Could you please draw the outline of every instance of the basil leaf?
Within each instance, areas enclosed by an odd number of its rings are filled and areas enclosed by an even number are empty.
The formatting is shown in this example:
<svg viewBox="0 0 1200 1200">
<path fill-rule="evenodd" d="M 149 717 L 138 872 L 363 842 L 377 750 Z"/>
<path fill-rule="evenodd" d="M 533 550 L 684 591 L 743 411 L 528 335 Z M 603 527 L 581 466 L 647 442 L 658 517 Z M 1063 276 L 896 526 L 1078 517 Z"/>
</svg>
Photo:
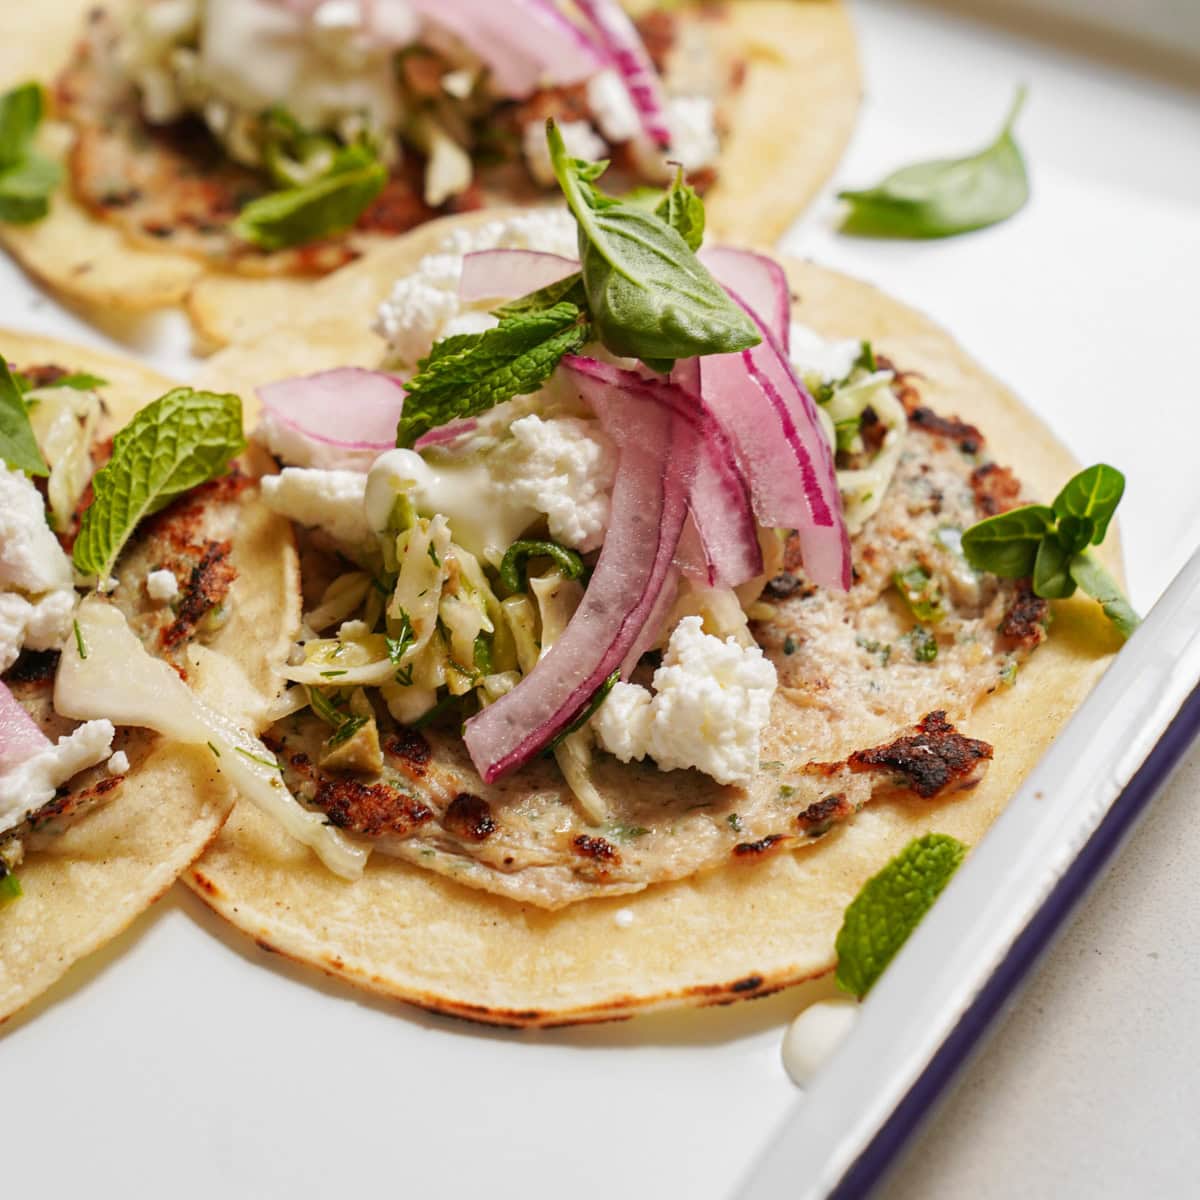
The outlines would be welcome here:
<svg viewBox="0 0 1200 1200">
<path fill-rule="evenodd" d="M 236 236 L 265 250 L 274 251 L 319 240 L 350 229 L 389 181 L 387 168 L 365 146 L 357 145 L 340 150 L 334 166 L 327 175 L 311 183 L 266 195 L 250 202 L 241 211 L 231 227 Z"/>
<path fill-rule="evenodd" d="M 232 459 L 245 448 L 241 403 L 237 396 L 216 394 L 179 387 L 143 409 L 114 437 L 112 459 L 93 477 L 94 500 L 85 511 L 72 556 L 78 572 L 105 581 L 129 537 L 143 518 L 160 510 L 179 495 L 222 474 Z"/>
<path fill-rule="evenodd" d="M 984 519 L 967 529 L 962 536 L 962 551 L 969 564 L 976 569 L 1007 578 L 1024 578 L 1032 575 L 1039 548 L 1046 533 L 1054 527 L 1054 512 L 1047 505 L 1029 505 Z"/>
<path fill-rule="evenodd" d="M 1125 479 L 1121 472 L 1106 464 L 1096 464 L 1076 474 L 1063 488 L 1054 502 L 1053 508 L 1060 520 L 1060 530 L 1069 518 L 1091 522 L 1090 543 L 1098 545 L 1103 541 L 1112 517 L 1124 493 Z M 1079 548 L 1087 545 L 1086 540 Z"/>
<path fill-rule="evenodd" d="M 1070 564 L 1070 573 L 1073 580 L 1084 592 L 1099 602 L 1105 614 L 1123 637 L 1128 638 L 1140 623 L 1139 617 L 1128 601 L 1117 583 L 1090 553 L 1074 555 Z"/>
<path fill-rule="evenodd" d="M 840 988 L 861 998 L 867 994 L 949 882 L 968 851 L 966 846 L 951 836 L 933 833 L 912 841 L 865 884 L 847 908 L 835 945 L 838 958 L 836 980 Z"/>
<path fill-rule="evenodd" d="M 0 168 L 6 168 L 19 163 L 25 158 L 44 115 L 44 91 L 38 83 L 27 83 L 0 95 Z"/>
<path fill-rule="evenodd" d="M 0 221 L 15 224 L 29 224 L 44 218 L 49 210 L 50 197 L 62 180 L 62 167 L 56 162 L 36 154 L 30 154 L 21 161 L 0 171 Z"/>
<path fill-rule="evenodd" d="M 582 576 L 585 567 L 580 554 L 551 541 L 521 540 L 512 544 L 505 553 L 499 569 L 499 577 L 513 594 L 527 589 L 527 560 L 532 557 L 547 557 L 552 559 L 565 578 L 574 580 Z"/>
<path fill-rule="evenodd" d="M 989 226 L 1011 217 L 1025 205 L 1029 196 L 1029 183 L 1024 162 L 1011 131 L 1025 99 L 1025 89 L 1019 90 L 1003 128 L 993 142 L 978 153 L 958 159 L 937 160 L 913 164 L 894 172 L 873 188 L 838 193 L 851 207 L 840 228 L 843 233 L 879 237 L 934 238 L 951 236 Z"/>
<path fill-rule="evenodd" d="M 475 415 L 509 399 L 536 391 L 550 376 L 564 355 L 577 351 L 590 335 L 579 306 L 564 301 L 545 310 L 505 316 L 497 327 L 480 334 L 464 335 L 438 343 L 407 387 L 407 393 L 397 432 L 397 446 L 410 447 L 423 433 L 450 420 Z"/>
<path fill-rule="evenodd" d="M 682 167 L 678 167 L 676 175 L 669 190 L 654 210 L 655 214 L 672 228 L 677 231 L 692 251 L 698 251 L 703 241 L 706 218 L 703 202 L 693 188 L 684 182 Z"/>
<path fill-rule="evenodd" d="M 1035 594 L 1043 598 L 1062 599 L 1071 596 L 1077 587 L 1070 573 L 1071 552 L 1053 531 L 1045 536 L 1038 550 L 1032 577 L 1032 584 Z"/>
<path fill-rule="evenodd" d="M 599 194 L 590 184 L 602 164 L 587 164 L 569 157 L 554 120 L 547 122 L 547 136 L 556 176 L 579 227 L 579 247 L 583 281 L 594 331 L 607 348 L 619 355 L 653 361 L 740 351 L 762 341 L 752 321 L 707 272 L 679 233 L 654 214 Z"/>
<path fill-rule="evenodd" d="M 22 392 L 7 363 L 0 355 L 0 461 L 30 476 L 48 476 L 49 470 L 35 438 Z"/>
</svg>

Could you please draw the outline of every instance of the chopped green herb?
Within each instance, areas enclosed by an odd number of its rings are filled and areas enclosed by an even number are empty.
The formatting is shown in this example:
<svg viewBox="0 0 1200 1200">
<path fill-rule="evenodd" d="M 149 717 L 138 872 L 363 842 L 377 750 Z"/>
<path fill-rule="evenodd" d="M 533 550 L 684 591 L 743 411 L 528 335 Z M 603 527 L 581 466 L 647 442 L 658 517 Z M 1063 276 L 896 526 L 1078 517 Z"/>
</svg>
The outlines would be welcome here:
<svg viewBox="0 0 1200 1200">
<path fill-rule="evenodd" d="M 726 819 L 727 823 L 734 832 L 741 833 L 743 830 L 743 824 L 738 813 L 729 813 Z"/>
<path fill-rule="evenodd" d="M 18 877 L 6 871 L 0 875 L 0 904 L 11 902 L 21 897 L 23 893 Z"/>
<path fill-rule="evenodd" d="M 513 594 L 527 590 L 527 563 L 530 558 L 543 557 L 550 558 L 567 579 L 578 579 L 583 575 L 584 563 L 579 554 L 552 541 L 522 540 L 513 543 L 506 552 L 499 568 L 500 579 Z"/>
<path fill-rule="evenodd" d="M 625 842 L 644 836 L 650 832 L 648 828 L 640 826 L 630 826 L 614 822 L 610 822 L 605 828 L 606 832 L 620 841 Z"/>
<path fill-rule="evenodd" d="M 799 642 L 790 634 L 785 637 L 783 644 L 783 653 L 788 656 L 793 655 L 799 647 Z"/>
<path fill-rule="evenodd" d="M 439 557 L 435 546 L 433 540 L 430 540 L 427 547 L 427 553 L 433 564 L 437 567 L 441 567 L 441 561 Z"/>
<path fill-rule="evenodd" d="M 345 713 L 340 710 L 339 705 L 332 700 L 319 689 L 314 687 L 308 687 L 307 691 L 310 706 L 315 714 L 322 720 L 336 728 L 340 726 L 347 718 Z"/>
<path fill-rule="evenodd" d="M 922 625 L 918 625 L 904 637 L 909 643 L 913 659 L 918 662 L 927 663 L 935 661 L 938 654 L 938 644 L 935 636 L 929 628 Z"/>
<path fill-rule="evenodd" d="M 882 643 L 873 639 L 858 636 L 855 643 L 868 653 L 877 656 L 880 667 L 888 666 L 892 651 L 892 646 L 888 643 Z"/>
<path fill-rule="evenodd" d="M 789 785 L 781 785 L 778 794 L 780 799 L 789 799 L 796 793 L 797 789 L 796 787 Z"/>
<path fill-rule="evenodd" d="M 1029 185 L 1023 157 L 1011 133 L 1025 98 L 1024 87 L 1017 94 L 1004 125 L 996 139 L 978 153 L 960 158 L 921 162 L 897 170 L 873 188 L 838 193 L 850 206 L 841 228 L 844 233 L 876 237 L 939 238 L 971 231 L 1003 221 L 1018 212 L 1028 200 Z"/>
<path fill-rule="evenodd" d="M 251 761 L 276 771 L 282 772 L 284 768 L 279 764 L 277 760 L 269 760 L 253 754 L 241 747 L 235 746 L 235 751 Z"/>
<path fill-rule="evenodd" d="M 909 609 L 917 620 L 926 623 L 935 623 L 941 620 L 945 614 L 940 587 L 925 568 L 918 563 L 894 572 L 893 582 Z"/>
<path fill-rule="evenodd" d="M 336 670 L 329 670 L 321 671 L 320 675 L 325 678 L 331 678 L 343 676 L 349 672 L 344 669 L 338 669 Z"/>
<path fill-rule="evenodd" d="M 40 84 L 28 83 L 0 95 L 0 221 L 16 224 L 30 224 L 43 218 L 48 214 L 50 197 L 61 181 L 63 172 L 60 164 L 39 154 L 34 148 L 34 138 L 44 116 L 44 94 Z"/>
<path fill-rule="evenodd" d="M 73 630 L 78 654 L 81 660 L 86 660 L 88 656 L 88 652 L 81 628 L 77 620 L 73 620 Z"/>
<path fill-rule="evenodd" d="M 346 718 L 332 733 L 327 742 L 327 748 L 333 749 L 347 742 L 367 724 L 368 718 L 364 716 L 352 716 Z"/>
<path fill-rule="evenodd" d="M 209 749 L 215 757 L 219 758 L 221 757 L 220 752 L 216 746 L 209 740 L 206 744 Z"/>
<path fill-rule="evenodd" d="M 1018 662 L 1009 660 L 1001 669 L 999 673 L 1000 682 L 1007 686 L 1011 686 L 1015 683 L 1018 672 Z"/>
<path fill-rule="evenodd" d="M 473 658 L 475 666 L 482 675 L 490 675 L 493 669 L 491 640 L 488 635 L 481 633 L 475 639 L 473 651 Z"/>
<path fill-rule="evenodd" d="M 412 686 L 414 679 L 414 664 L 409 664 L 404 667 L 396 669 L 394 676 L 395 682 L 402 686 Z"/>
<path fill-rule="evenodd" d="M 952 837 L 940 834 L 929 834 L 911 842 L 865 885 L 847 908 L 836 942 L 838 961 L 835 980 L 842 989 L 861 998 L 867 994 L 947 884 L 965 856 L 968 847 Z"/>
</svg>

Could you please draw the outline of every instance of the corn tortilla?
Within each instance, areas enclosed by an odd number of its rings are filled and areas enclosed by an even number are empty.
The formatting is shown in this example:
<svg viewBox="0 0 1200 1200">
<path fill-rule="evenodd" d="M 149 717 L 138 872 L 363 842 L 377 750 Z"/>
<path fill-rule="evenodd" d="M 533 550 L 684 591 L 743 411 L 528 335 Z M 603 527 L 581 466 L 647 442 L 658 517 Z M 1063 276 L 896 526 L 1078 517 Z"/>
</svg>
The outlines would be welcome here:
<svg viewBox="0 0 1200 1200">
<path fill-rule="evenodd" d="M 217 774 L 207 749 L 171 745 L 159 739 L 107 803 L 79 818 L 45 848 L 30 852 L 17 872 L 24 895 L 0 908 L 0 1023 L 55 983 L 74 963 L 114 938 L 161 895 L 214 836 L 233 804 L 233 791 Z M 259 697 L 274 696 L 278 684 L 269 664 L 283 654 L 298 618 L 297 569 L 288 526 L 253 501 L 245 506 L 232 552 L 239 572 L 231 595 L 230 617 L 209 648 L 241 658 L 248 669 L 234 672 L 215 654 L 206 655 L 197 683 L 209 703 L 248 721 L 258 721 Z M 169 380 L 133 362 L 45 338 L 4 331 L 0 333 L 0 353 L 17 365 L 53 364 L 97 374 L 110 383 L 102 391 L 108 410 L 108 431 L 122 427 L 135 411 L 174 386 Z M 236 653 L 254 645 L 255 656 Z"/>
<path fill-rule="evenodd" d="M 729 5 L 720 37 L 723 50 L 748 64 L 742 87 L 730 103 L 717 183 L 707 198 L 710 230 L 723 240 L 773 242 L 802 210 L 832 172 L 850 136 L 858 108 L 861 86 L 853 26 L 842 0 L 739 0 Z M 87 212 L 64 185 L 55 195 L 49 217 L 31 226 L 0 225 L 0 241 L 31 274 L 66 297 L 85 306 L 136 312 L 185 303 L 203 349 L 214 349 L 240 338 L 257 336 L 267 324 L 288 320 L 304 308 L 312 279 L 261 279 L 221 272 L 182 253 L 133 245 L 118 229 Z M 8 4 L 0 18 L 0 89 L 8 89 L 35 74 L 49 84 L 65 64 L 97 0 L 46 0 L 38 4 Z M 64 163 L 72 140 L 71 129 L 61 122 L 48 121 L 40 137 L 43 151 Z M 104 0 L 106 9 L 127 9 L 133 0 Z"/>
</svg>

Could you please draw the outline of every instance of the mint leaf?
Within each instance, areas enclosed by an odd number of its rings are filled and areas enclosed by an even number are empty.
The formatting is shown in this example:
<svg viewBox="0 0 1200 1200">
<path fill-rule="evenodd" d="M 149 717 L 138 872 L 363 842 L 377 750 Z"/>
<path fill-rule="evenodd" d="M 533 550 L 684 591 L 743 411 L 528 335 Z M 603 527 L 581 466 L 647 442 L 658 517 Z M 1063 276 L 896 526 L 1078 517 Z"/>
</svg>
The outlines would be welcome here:
<svg viewBox="0 0 1200 1200">
<path fill-rule="evenodd" d="M 44 115 L 44 91 L 38 83 L 27 83 L 0 95 L 0 168 L 6 168 L 17 164 L 25 158 Z"/>
<path fill-rule="evenodd" d="M 424 433 L 451 420 L 475 415 L 509 399 L 536 391 L 548 378 L 564 355 L 577 351 L 590 336 L 579 306 L 565 301 L 544 310 L 505 316 L 497 327 L 480 334 L 464 335 L 438 343 L 407 387 L 407 394 L 397 433 L 397 446 L 410 447 Z"/>
<path fill-rule="evenodd" d="M 1073 556 L 1070 565 L 1070 575 L 1079 588 L 1099 602 L 1105 614 L 1124 639 L 1128 638 L 1140 623 L 1140 619 L 1115 581 L 1092 555 L 1087 552 Z"/>
<path fill-rule="evenodd" d="M 67 374 L 46 382 L 35 383 L 32 379 L 20 373 L 14 374 L 14 378 L 23 392 L 56 388 L 69 388 L 74 390 L 89 391 L 108 386 L 108 381 L 100 377 L 84 372 Z"/>
<path fill-rule="evenodd" d="M 49 470 L 34 435 L 21 387 L 5 361 L 0 355 L 0 461 L 30 476 L 49 476 Z"/>
<path fill-rule="evenodd" d="M 1063 488 L 1054 502 L 1053 508 L 1060 521 L 1060 530 L 1069 519 L 1091 523 L 1090 542 L 1097 545 L 1103 542 L 1111 519 L 1124 493 L 1125 479 L 1121 472 L 1106 464 L 1096 464 L 1076 474 Z"/>
<path fill-rule="evenodd" d="M 1043 505 L 1029 505 L 987 518 L 968 528 L 962 535 L 962 551 L 969 564 L 976 569 L 1007 578 L 1024 578 L 1032 575 L 1039 547 L 1047 531 L 1054 529 L 1055 515 L 1052 509 Z"/>
<path fill-rule="evenodd" d="M 992 225 L 1011 217 L 1025 205 L 1029 196 L 1029 185 L 1023 157 L 1011 133 L 1025 98 L 1025 90 L 1020 88 L 1003 127 L 996 139 L 981 151 L 965 157 L 916 163 L 894 172 L 872 189 L 839 192 L 850 208 L 840 228 L 843 233 L 876 237 L 926 238 L 948 237 Z"/>
<path fill-rule="evenodd" d="M 105 581 L 126 542 L 142 519 L 160 510 L 179 495 L 222 474 L 230 461 L 247 445 L 243 436 L 241 400 L 236 396 L 216 394 L 179 387 L 140 411 L 114 438 L 112 459 L 93 479 L 94 502 L 85 510 L 73 553 L 75 567 L 81 573 Z"/>
<path fill-rule="evenodd" d="M 21 161 L 0 171 L 0 221 L 15 224 L 29 224 L 44 218 L 49 210 L 50 197 L 62 180 L 62 168 L 58 163 L 33 153 Z"/>
<path fill-rule="evenodd" d="M 678 167 L 676 175 L 667 193 L 653 211 L 656 215 L 679 233 L 689 248 L 694 252 L 699 249 L 703 241 L 706 219 L 706 214 L 702 200 L 693 188 L 684 182 L 682 167 Z"/>
<path fill-rule="evenodd" d="M 241 211 L 231 227 L 236 236 L 267 251 L 274 251 L 319 240 L 350 229 L 388 182 L 388 170 L 366 146 L 356 145 L 339 151 L 329 172 L 313 182 L 266 195 L 250 202 Z"/>
<path fill-rule="evenodd" d="M 681 358 L 741 351 L 762 341 L 753 322 L 704 268 L 680 233 L 656 214 L 605 196 L 590 186 L 605 164 L 587 164 L 570 157 L 552 119 L 547 124 L 547 136 L 556 177 L 578 225 L 581 272 L 591 320 L 597 337 L 614 353 L 659 364 Z"/>
<path fill-rule="evenodd" d="M 954 874 L 967 852 L 967 846 L 950 836 L 930 833 L 911 842 L 878 873 L 866 882 L 846 910 L 836 941 L 837 960 L 836 979 L 840 988 L 861 998 L 868 993 Z"/>
<path fill-rule="evenodd" d="M 575 273 L 524 296 L 507 303 L 494 310 L 495 315 L 502 317 L 545 310 L 565 301 L 576 305 L 582 309 L 586 306 L 587 300 L 580 273 Z"/>
</svg>

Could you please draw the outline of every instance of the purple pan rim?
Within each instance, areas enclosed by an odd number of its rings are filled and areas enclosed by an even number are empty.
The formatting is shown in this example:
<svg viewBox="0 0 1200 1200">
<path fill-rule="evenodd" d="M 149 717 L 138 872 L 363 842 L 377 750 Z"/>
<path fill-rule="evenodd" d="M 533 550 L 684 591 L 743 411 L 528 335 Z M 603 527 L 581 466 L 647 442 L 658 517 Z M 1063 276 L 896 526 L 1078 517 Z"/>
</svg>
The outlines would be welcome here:
<svg viewBox="0 0 1200 1200">
<path fill-rule="evenodd" d="M 991 1024 L 1010 999 L 1125 840 L 1200 731 L 1200 685 L 1188 697 L 1158 742 L 1106 813 L 1105 817 L 1024 929 L 922 1073 L 860 1155 L 853 1162 L 829 1194 L 829 1200 L 857 1200 L 868 1195 L 892 1165 L 972 1053 Z"/>
</svg>

